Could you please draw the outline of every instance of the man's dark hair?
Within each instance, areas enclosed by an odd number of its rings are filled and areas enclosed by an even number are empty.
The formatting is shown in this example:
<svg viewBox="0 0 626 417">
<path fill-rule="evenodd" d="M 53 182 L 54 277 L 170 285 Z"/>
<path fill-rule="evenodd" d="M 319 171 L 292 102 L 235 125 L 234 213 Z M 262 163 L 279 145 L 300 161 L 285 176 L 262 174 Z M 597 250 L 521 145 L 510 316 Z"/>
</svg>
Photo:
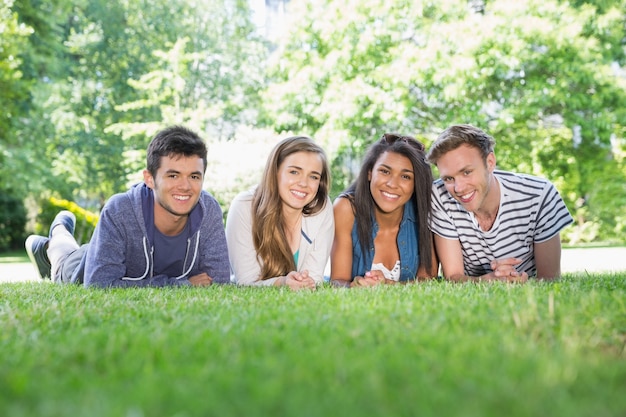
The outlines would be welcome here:
<svg viewBox="0 0 626 417">
<path fill-rule="evenodd" d="M 206 172 L 207 164 L 207 148 L 205 142 L 199 135 L 187 128 L 180 126 L 170 126 L 158 132 L 151 141 L 147 150 L 147 169 L 154 177 L 160 167 L 162 157 L 182 156 L 186 157 L 193 156 L 198 156 L 203 160 L 204 172 Z"/>
</svg>

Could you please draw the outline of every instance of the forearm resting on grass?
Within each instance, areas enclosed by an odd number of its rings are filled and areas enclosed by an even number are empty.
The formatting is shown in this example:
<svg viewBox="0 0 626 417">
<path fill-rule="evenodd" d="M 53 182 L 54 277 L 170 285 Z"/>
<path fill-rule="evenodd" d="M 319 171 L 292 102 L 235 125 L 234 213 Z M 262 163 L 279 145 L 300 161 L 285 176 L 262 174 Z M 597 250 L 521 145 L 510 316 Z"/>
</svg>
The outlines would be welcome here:
<svg viewBox="0 0 626 417">
<path fill-rule="evenodd" d="M 387 281 L 384 278 L 380 279 L 376 276 L 371 276 L 369 271 L 363 276 L 355 276 L 352 280 L 343 278 L 331 278 L 331 284 L 338 287 L 354 288 L 355 287 L 370 287 L 378 285 Z"/>
<path fill-rule="evenodd" d="M 508 258 L 493 260 L 491 262 L 491 267 L 492 271 L 480 276 L 468 276 L 465 272 L 462 249 L 459 241 L 454 239 L 447 239 L 435 234 L 435 245 L 437 254 L 441 263 L 443 275 L 448 280 L 456 282 L 465 282 L 469 281 L 474 282 L 497 281 L 514 282 L 525 282 L 529 279 L 527 273 L 517 271 L 515 267 L 522 261 L 516 258 Z"/>
<path fill-rule="evenodd" d="M 528 279 L 528 274 L 525 272 L 518 272 L 515 267 L 522 261 L 516 258 L 505 258 L 505 259 L 492 260 L 491 265 L 492 271 L 489 272 L 480 276 L 469 276 L 465 274 L 462 267 L 450 268 L 450 266 L 443 265 L 443 273 L 445 278 L 451 281 L 458 282 L 465 282 L 469 281 L 474 282 L 488 282 L 492 281 L 515 282 L 526 282 Z"/>
<path fill-rule="evenodd" d="M 558 279 L 561 274 L 561 247 L 560 234 L 558 234 L 548 240 L 540 243 L 535 243 L 533 248 L 535 256 L 535 260 L 537 273 L 537 279 L 549 280 Z"/>
</svg>

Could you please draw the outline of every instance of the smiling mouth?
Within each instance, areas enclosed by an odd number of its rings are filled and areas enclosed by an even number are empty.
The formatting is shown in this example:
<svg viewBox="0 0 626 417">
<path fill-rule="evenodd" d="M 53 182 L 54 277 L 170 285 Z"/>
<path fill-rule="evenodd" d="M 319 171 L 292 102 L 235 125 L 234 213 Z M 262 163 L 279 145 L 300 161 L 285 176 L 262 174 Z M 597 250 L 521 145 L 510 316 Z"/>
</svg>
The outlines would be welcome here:
<svg viewBox="0 0 626 417">
<path fill-rule="evenodd" d="M 475 191 L 472 191 L 472 192 L 462 195 L 457 195 L 458 199 L 463 203 L 466 203 L 470 201 L 473 197 L 475 193 Z"/>
<path fill-rule="evenodd" d="M 177 195 L 173 196 L 173 198 L 178 201 L 186 201 L 190 199 L 190 196 L 186 196 Z"/>
<path fill-rule="evenodd" d="M 399 198 L 400 197 L 396 194 L 392 194 L 384 191 L 381 191 L 382 196 L 386 198 L 395 200 Z"/>
<path fill-rule="evenodd" d="M 307 193 L 294 190 L 291 190 L 291 193 L 298 198 L 305 198 L 307 195 Z"/>
</svg>

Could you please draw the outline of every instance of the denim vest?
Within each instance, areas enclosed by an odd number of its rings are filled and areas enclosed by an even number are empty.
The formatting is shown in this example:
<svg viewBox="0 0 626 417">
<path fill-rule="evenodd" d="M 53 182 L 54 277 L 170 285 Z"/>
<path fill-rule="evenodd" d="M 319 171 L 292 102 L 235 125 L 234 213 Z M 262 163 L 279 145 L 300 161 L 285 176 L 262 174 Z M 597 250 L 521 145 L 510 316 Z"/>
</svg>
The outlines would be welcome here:
<svg viewBox="0 0 626 417">
<path fill-rule="evenodd" d="M 401 272 L 400 281 L 406 281 L 415 279 L 419 263 L 418 242 L 418 228 L 415 218 L 415 210 L 412 200 L 405 204 L 402 218 L 397 238 L 397 243 L 400 257 L 401 267 Z M 378 232 L 379 226 L 374 217 L 373 219 L 372 240 L 372 245 L 366 252 L 364 257 L 357 234 L 356 218 L 352 230 L 353 253 L 352 272 L 352 277 L 359 276 L 364 276 L 365 272 L 371 270 L 374 254 L 374 249 L 373 242 Z"/>
</svg>

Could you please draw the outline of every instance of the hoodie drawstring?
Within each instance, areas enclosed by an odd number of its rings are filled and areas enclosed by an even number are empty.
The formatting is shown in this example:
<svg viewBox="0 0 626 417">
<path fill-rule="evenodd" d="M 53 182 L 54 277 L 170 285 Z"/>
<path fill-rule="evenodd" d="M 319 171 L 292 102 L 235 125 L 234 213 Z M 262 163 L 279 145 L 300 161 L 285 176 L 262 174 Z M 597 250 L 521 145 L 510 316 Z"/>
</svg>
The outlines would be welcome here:
<svg viewBox="0 0 626 417">
<path fill-rule="evenodd" d="M 150 269 L 150 257 L 147 246 L 147 238 L 144 236 L 142 240 L 143 244 L 145 259 L 146 269 L 143 275 L 139 277 L 123 277 L 122 280 L 127 280 L 136 281 L 144 279 L 148 274 Z"/>
<path fill-rule="evenodd" d="M 175 278 L 176 280 L 186 277 L 191 271 L 194 265 L 196 260 L 199 247 L 200 231 L 198 231 L 196 235 L 196 240 L 193 257 L 188 269 L 181 275 Z M 190 240 L 189 239 L 188 242 L 188 246 L 190 242 Z"/>
</svg>

